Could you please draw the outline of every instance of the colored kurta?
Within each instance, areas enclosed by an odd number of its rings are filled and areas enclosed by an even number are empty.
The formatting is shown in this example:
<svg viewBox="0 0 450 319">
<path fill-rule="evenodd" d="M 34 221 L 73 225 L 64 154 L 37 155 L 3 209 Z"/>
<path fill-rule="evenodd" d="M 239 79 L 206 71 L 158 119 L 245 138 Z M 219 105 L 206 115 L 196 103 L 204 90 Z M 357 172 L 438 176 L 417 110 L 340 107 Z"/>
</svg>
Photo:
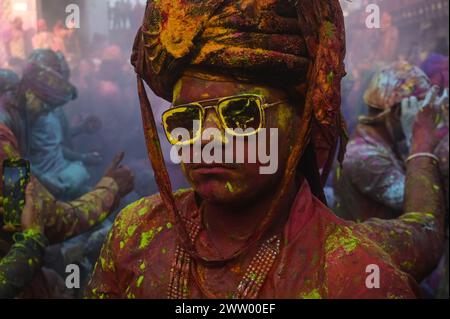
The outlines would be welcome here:
<svg viewBox="0 0 450 319">
<path fill-rule="evenodd" d="M 414 238 L 426 235 L 422 232 L 433 232 L 434 215 L 407 214 L 398 220 L 388 221 L 373 219 L 361 224 L 345 221 L 337 217 L 316 198 L 312 195 L 308 184 L 304 183 L 298 194 L 283 232 L 281 251 L 262 288 L 258 298 L 417 298 L 417 287 L 413 278 L 406 272 L 413 267 L 416 279 L 428 271 L 434 261 L 432 254 L 420 256 L 424 246 L 417 247 L 413 246 Z M 122 211 L 115 223 L 104 246 L 87 293 L 88 298 L 166 298 L 170 274 L 177 238 L 176 229 L 169 221 L 163 204 L 158 195 L 140 200 Z M 219 298 L 229 298 L 234 292 L 256 250 L 252 250 L 246 255 L 222 267 L 209 268 L 193 263 L 190 271 L 197 271 L 201 280 L 201 286 L 190 276 L 188 298 L 205 298 L 204 290 Z M 201 226 L 200 216 L 193 191 L 185 191 L 176 195 L 177 204 L 185 217 Z M 209 246 L 205 229 L 201 228 L 195 243 L 199 251 L 214 257 L 214 249 Z M 380 289 L 370 289 L 365 285 L 369 274 L 369 265 L 376 265 L 380 271 Z M 416 242 L 417 245 L 426 245 L 426 242 Z"/>
</svg>

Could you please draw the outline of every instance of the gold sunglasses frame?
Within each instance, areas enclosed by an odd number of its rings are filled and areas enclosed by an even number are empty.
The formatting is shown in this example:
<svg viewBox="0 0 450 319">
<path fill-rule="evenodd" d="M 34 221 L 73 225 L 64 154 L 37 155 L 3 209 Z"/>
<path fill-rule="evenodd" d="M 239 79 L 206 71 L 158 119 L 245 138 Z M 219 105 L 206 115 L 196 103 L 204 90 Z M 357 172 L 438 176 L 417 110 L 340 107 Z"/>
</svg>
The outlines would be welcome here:
<svg viewBox="0 0 450 319">
<path fill-rule="evenodd" d="M 219 98 L 205 100 L 194 102 L 173 106 L 162 114 L 162 122 L 166 137 L 172 145 L 193 145 L 197 139 L 201 137 L 206 111 L 213 108 L 218 116 L 222 127 L 230 136 L 243 137 L 251 136 L 257 134 L 262 129 L 265 122 L 265 109 L 282 104 L 286 100 L 282 100 L 272 103 L 266 103 L 263 96 L 255 94 L 241 94 L 243 95 L 238 95 Z M 261 120 L 258 128 L 250 133 L 238 134 L 232 129 L 228 127 L 220 109 L 220 104 L 228 100 L 234 99 L 236 98 L 256 98 Z M 167 122 L 166 124 L 167 115 L 177 109 L 185 107 L 190 107 L 192 106 L 198 107 L 200 110 L 200 128 L 193 138 L 184 142 L 176 141 L 171 137 L 171 133 L 169 132 Z M 205 102 L 206 104 L 215 103 L 210 105 L 204 106 Z"/>
</svg>

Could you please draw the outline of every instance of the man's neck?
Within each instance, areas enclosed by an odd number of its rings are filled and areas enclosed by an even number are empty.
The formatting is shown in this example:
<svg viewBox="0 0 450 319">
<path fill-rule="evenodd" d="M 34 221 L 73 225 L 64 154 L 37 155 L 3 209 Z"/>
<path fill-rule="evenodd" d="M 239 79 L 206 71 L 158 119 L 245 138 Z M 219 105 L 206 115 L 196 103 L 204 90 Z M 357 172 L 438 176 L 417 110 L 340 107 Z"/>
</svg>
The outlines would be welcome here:
<svg viewBox="0 0 450 319">
<path fill-rule="evenodd" d="M 275 198 L 276 194 L 272 189 L 259 195 L 253 200 L 243 204 L 237 205 L 222 205 L 209 202 L 203 203 L 203 223 L 207 230 L 210 238 L 216 245 L 221 247 L 238 246 L 244 242 L 254 233 L 269 210 Z M 283 227 L 289 215 L 292 204 L 298 192 L 298 184 L 293 181 L 285 194 L 282 198 L 279 212 L 274 224 L 271 226 L 270 231 L 274 233 L 279 232 Z"/>
</svg>

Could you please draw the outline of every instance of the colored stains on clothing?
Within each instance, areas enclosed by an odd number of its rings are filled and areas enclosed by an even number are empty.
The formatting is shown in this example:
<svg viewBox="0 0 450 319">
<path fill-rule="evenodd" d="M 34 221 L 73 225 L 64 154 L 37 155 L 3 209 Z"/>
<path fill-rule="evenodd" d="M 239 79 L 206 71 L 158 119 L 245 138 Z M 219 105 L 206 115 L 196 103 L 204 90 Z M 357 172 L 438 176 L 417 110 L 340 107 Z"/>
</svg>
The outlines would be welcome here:
<svg viewBox="0 0 450 319">
<path fill-rule="evenodd" d="M 154 228 L 148 231 L 141 234 L 141 238 L 140 242 L 139 249 L 143 249 L 147 247 L 151 242 L 154 239 L 155 235 L 159 234 L 163 229 L 163 227 L 161 226 L 157 228 Z"/>
<path fill-rule="evenodd" d="M 318 289 L 314 289 L 308 293 L 301 293 L 299 297 L 301 299 L 322 299 L 322 297 L 319 292 Z"/>
<path fill-rule="evenodd" d="M 347 227 L 340 227 L 333 234 L 328 237 L 325 244 L 325 248 L 328 254 L 332 254 L 340 249 L 344 249 L 345 253 L 348 254 L 352 253 L 358 246 L 360 244 L 360 240 L 354 236 L 351 229 Z"/>
<path fill-rule="evenodd" d="M 402 218 L 403 220 L 407 222 L 420 224 L 425 228 L 429 230 L 435 230 L 436 219 L 434 214 L 432 213 L 416 213 L 412 212 L 412 213 L 405 214 Z"/>
<path fill-rule="evenodd" d="M 99 259 L 101 266 L 104 271 L 115 271 L 115 269 L 113 261 L 106 261 L 106 259 L 101 257 Z"/>
<path fill-rule="evenodd" d="M 143 275 L 139 276 L 139 277 L 136 282 L 136 287 L 139 288 L 140 288 L 144 279 L 144 276 Z"/>
</svg>

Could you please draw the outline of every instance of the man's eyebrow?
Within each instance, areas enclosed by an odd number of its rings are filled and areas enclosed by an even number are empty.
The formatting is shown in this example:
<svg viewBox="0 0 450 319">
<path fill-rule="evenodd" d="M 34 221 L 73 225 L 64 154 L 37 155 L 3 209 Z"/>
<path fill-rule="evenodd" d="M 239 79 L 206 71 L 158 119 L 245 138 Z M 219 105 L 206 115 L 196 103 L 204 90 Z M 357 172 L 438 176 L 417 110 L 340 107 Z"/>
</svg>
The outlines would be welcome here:
<svg viewBox="0 0 450 319">
<path fill-rule="evenodd" d="M 172 103 L 173 108 L 174 107 L 177 107 L 191 104 L 196 103 L 204 103 L 213 102 L 217 102 L 222 99 L 227 97 L 220 97 L 218 98 L 202 100 L 198 100 L 185 103 L 178 104 L 176 103 Z"/>
</svg>

